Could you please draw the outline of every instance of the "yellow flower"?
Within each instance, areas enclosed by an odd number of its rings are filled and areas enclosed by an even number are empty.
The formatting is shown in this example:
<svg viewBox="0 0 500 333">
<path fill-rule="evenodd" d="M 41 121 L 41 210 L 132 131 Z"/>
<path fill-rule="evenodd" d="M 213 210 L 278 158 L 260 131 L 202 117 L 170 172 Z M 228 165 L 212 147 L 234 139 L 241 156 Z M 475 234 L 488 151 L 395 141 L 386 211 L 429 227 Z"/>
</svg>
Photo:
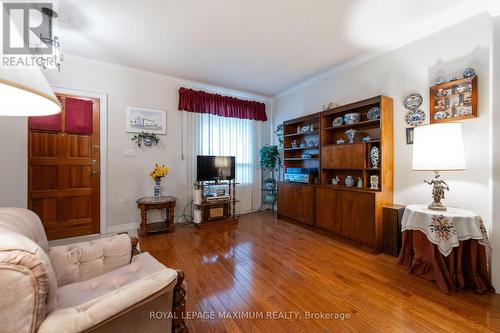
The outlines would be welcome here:
<svg viewBox="0 0 500 333">
<path fill-rule="evenodd" d="M 155 164 L 155 166 L 153 170 L 150 174 L 150 177 L 156 180 L 158 180 L 164 177 L 169 173 L 170 173 L 170 169 L 162 165 Z"/>
</svg>

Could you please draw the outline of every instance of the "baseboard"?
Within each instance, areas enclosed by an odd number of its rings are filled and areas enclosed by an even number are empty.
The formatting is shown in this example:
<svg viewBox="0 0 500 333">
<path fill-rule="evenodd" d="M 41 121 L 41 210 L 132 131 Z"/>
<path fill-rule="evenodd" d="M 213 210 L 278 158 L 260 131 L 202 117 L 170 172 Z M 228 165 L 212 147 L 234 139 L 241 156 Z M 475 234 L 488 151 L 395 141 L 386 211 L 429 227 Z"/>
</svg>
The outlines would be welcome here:
<svg viewBox="0 0 500 333">
<path fill-rule="evenodd" d="M 107 232 L 108 233 L 113 233 L 124 232 L 133 230 L 137 230 L 139 227 L 139 223 L 137 222 L 135 223 L 120 224 L 114 225 L 108 225 Z"/>
</svg>

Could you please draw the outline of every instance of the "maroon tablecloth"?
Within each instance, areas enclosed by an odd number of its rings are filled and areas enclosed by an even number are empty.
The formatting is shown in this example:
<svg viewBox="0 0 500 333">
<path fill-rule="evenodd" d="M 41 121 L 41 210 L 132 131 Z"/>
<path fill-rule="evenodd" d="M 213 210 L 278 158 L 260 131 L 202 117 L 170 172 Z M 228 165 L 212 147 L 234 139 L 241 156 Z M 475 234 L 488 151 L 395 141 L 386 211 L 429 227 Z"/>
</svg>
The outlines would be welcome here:
<svg viewBox="0 0 500 333">
<path fill-rule="evenodd" d="M 437 246 L 429 241 L 423 232 L 415 230 L 407 230 L 403 232 L 402 247 L 399 257 L 398 264 L 406 266 L 410 273 L 418 275 L 430 281 L 436 281 L 441 290 L 447 294 L 468 288 L 480 294 L 494 290 L 491 284 L 485 247 L 477 242 L 479 240 L 471 239 L 459 242 L 459 247 L 453 248 L 452 252 L 446 257 L 439 250 Z"/>
</svg>

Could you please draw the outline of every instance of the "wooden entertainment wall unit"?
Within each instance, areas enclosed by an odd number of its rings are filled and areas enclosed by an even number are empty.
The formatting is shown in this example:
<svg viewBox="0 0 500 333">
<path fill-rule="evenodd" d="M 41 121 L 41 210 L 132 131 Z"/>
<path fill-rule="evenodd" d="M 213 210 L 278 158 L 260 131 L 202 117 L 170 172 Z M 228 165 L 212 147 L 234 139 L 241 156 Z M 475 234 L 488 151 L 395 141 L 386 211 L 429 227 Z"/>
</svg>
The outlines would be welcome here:
<svg viewBox="0 0 500 333">
<path fill-rule="evenodd" d="M 393 150 L 394 145 L 393 128 L 393 99 L 383 96 L 379 96 L 342 106 L 290 120 L 284 122 L 284 168 L 319 168 L 318 179 L 307 184 L 283 181 L 278 184 L 278 217 L 303 223 L 341 237 L 372 252 L 380 252 L 382 241 L 382 206 L 392 204 L 393 196 L 393 167 L 394 163 Z M 362 114 L 360 121 L 351 125 L 331 126 L 334 119 L 354 112 Z M 370 161 L 370 150 L 373 145 L 380 148 L 380 168 L 372 168 Z M 380 119 L 368 120 L 367 113 L 374 106 L 380 107 Z M 350 129 L 356 129 L 358 133 L 354 144 L 349 142 L 344 132 Z M 292 141 L 319 142 L 319 146 L 292 147 Z M 379 190 L 370 189 L 370 175 L 377 175 L 379 179 Z M 357 182 L 351 187 L 344 186 L 345 179 L 350 174 Z M 296 132 L 298 126 L 304 127 L 312 124 L 314 130 L 301 133 Z M 339 185 L 332 185 L 331 181 L 337 175 L 341 180 Z M 358 176 L 363 182 L 363 188 L 357 188 Z M 369 142 L 363 142 L 362 138 L 369 135 L 373 139 Z M 339 139 L 346 140 L 345 144 L 336 144 Z M 301 158 L 304 153 L 312 158 Z"/>
</svg>

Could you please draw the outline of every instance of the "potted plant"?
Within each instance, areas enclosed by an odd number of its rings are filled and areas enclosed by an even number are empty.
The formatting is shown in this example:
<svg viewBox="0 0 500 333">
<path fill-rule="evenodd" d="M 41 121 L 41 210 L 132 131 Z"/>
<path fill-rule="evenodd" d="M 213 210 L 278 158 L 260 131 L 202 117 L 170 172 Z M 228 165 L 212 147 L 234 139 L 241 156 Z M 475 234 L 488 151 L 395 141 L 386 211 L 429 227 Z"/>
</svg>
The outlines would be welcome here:
<svg viewBox="0 0 500 333">
<path fill-rule="evenodd" d="M 155 133 L 141 132 L 141 133 L 134 135 L 131 140 L 137 144 L 139 148 L 143 145 L 141 144 L 144 143 L 144 145 L 149 147 L 153 145 L 153 144 L 157 145 L 159 143 L 160 139 Z"/>
<path fill-rule="evenodd" d="M 263 169 L 274 171 L 272 170 L 277 170 L 281 163 L 280 152 L 279 154 L 278 146 L 274 145 L 268 146 L 270 145 L 265 145 L 265 146 L 261 148 L 259 153 L 260 157 L 260 164 Z"/>
</svg>

